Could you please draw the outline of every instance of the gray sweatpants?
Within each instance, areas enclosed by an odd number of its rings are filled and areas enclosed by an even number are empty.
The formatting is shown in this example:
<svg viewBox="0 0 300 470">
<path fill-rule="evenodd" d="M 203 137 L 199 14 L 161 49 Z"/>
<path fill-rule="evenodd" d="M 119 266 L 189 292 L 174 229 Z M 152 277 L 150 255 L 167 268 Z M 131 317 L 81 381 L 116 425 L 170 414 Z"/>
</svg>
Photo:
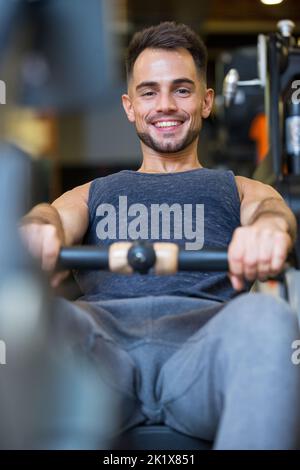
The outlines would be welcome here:
<svg viewBox="0 0 300 470">
<path fill-rule="evenodd" d="M 214 449 L 289 449 L 300 448 L 299 438 L 300 424 L 300 367 L 292 363 L 292 342 L 300 337 L 296 315 L 285 301 L 265 294 L 249 293 L 243 294 L 224 304 L 202 299 L 166 295 L 92 302 L 58 300 L 55 315 L 57 334 L 69 336 L 74 347 L 80 347 L 91 358 L 108 372 L 105 378 L 123 403 L 121 427 L 123 431 L 142 423 L 164 423 L 183 433 L 214 442 Z"/>
</svg>

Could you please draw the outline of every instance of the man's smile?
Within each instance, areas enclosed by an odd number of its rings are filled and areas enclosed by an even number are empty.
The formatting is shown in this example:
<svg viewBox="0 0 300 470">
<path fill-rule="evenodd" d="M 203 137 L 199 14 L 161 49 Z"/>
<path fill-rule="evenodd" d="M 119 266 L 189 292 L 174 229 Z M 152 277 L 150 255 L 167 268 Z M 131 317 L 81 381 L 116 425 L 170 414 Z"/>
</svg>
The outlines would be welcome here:
<svg viewBox="0 0 300 470">
<path fill-rule="evenodd" d="M 159 121 L 154 121 L 152 124 L 158 132 L 170 132 L 170 130 L 176 130 L 182 126 L 184 122 L 183 121 L 175 120 L 157 120 Z"/>
</svg>

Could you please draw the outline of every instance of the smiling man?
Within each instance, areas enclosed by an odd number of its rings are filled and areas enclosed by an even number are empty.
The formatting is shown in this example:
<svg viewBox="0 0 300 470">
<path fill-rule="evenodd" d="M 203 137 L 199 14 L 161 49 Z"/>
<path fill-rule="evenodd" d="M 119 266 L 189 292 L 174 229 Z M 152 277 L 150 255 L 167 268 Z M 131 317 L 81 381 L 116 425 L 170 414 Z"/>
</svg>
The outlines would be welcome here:
<svg viewBox="0 0 300 470">
<path fill-rule="evenodd" d="M 204 74 L 196 68 L 194 60 L 190 53 L 184 48 L 179 48 L 175 50 L 147 48 L 137 58 L 132 70 L 128 70 L 129 94 L 123 96 L 123 104 L 130 121 L 135 122 L 138 135 L 142 143 L 144 162 L 140 171 L 170 171 L 196 168 L 200 167 L 197 154 L 195 150 L 202 124 L 202 118 L 206 118 L 210 113 L 213 101 L 213 89 L 206 89 Z M 169 169 L 163 164 L 164 160 L 170 162 L 170 157 L 175 157 L 179 167 L 169 164 Z M 145 75 L 150 79 L 144 80 Z"/>
<path fill-rule="evenodd" d="M 109 369 L 113 378 L 112 389 L 124 402 L 121 429 L 128 429 L 141 423 L 165 423 L 183 433 L 213 442 L 216 449 L 293 449 L 299 445 L 300 371 L 291 361 L 292 344 L 299 336 L 296 315 L 285 301 L 266 295 L 246 292 L 251 281 L 274 275 L 281 270 L 296 237 L 295 217 L 277 192 L 271 187 L 225 171 L 203 168 L 197 147 L 203 119 L 209 116 L 213 103 L 213 90 L 206 85 L 206 49 L 199 37 L 185 25 L 167 22 L 136 33 L 129 46 L 127 61 L 128 91 L 121 98 L 128 118 L 135 126 L 142 150 L 143 160 L 138 171 L 125 170 L 93 181 L 64 194 L 50 205 L 44 204 L 35 207 L 23 220 L 22 233 L 32 253 L 41 258 L 44 269 L 52 271 L 61 246 L 81 243 L 108 245 L 117 240 L 149 239 L 153 241 L 175 241 L 182 246 L 202 229 L 204 247 L 228 247 L 230 272 L 179 272 L 173 275 L 135 274 L 128 276 L 116 273 L 88 271 L 76 274 L 84 295 L 75 303 L 59 300 L 55 317 L 59 333 L 65 335 L 74 330 L 72 343 L 84 345 L 84 353 Z M 62 277 L 56 275 L 53 282 L 57 284 Z"/>
<path fill-rule="evenodd" d="M 192 56 L 186 49 L 180 48 L 174 51 L 146 48 L 135 61 L 133 73 L 129 78 L 129 95 L 123 95 L 123 103 L 129 119 L 136 123 L 137 133 L 142 143 L 145 164 L 155 156 L 154 169 L 167 171 L 162 164 L 158 165 L 157 156 L 166 154 L 177 154 L 177 161 L 182 153 L 194 155 L 195 161 L 189 162 L 189 169 L 199 167 L 197 155 L 192 150 L 191 145 L 197 143 L 201 126 L 202 118 L 208 117 L 211 109 L 213 98 L 213 90 L 205 88 L 204 77 L 199 76 Z M 142 80 L 147 75 L 151 80 Z"/>
</svg>

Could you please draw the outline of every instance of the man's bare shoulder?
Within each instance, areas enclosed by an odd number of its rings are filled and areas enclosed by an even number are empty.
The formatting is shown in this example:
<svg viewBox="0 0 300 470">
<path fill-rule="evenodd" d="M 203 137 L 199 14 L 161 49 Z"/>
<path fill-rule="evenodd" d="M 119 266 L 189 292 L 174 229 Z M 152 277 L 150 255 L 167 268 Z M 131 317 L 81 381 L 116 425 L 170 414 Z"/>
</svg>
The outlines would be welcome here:
<svg viewBox="0 0 300 470">
<path fill-rule="evenodd" d="M 64 193 L 51 204 L 56 207 L 63 205 L 62 204 L 70 203 L 75 205 L 78 204 L 83 203 L 87 205 L 88 201 L 90 186 L 91 186 L 91 182 L 89 182 L 82 185 L 76 187 Z"/>
<path fill-rule="evenodd" d="M 235 179 L 240 198 L 240 201 L 247 199 L 259 199 L 269 197 L 276 197 L 282 199 L 280 195 L 272 186 L 250 178 L 238 175 L 235 175 Z"/>
<path fill-rule="evenodd" d="M 65 240 L 67 245 L 80 244 L 88 227 L 89 219 L 89 210 L 88 206 L 89 190 L 91 182 L 78 186 L 71 190 L 66 192 L 53 202 L 52 205 L 59 213 L 62 223 L 65 235 Z"/>
</svg>

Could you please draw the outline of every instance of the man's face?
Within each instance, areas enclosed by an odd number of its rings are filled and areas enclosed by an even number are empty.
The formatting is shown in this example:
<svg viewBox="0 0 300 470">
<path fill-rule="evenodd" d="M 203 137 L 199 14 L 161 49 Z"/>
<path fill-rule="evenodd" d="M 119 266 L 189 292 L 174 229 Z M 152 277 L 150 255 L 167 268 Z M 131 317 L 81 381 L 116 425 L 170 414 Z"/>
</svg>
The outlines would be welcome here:
<svg viewBox="0 0 300 470">
<path fill-rule="evenodd" d="M 172 153 L 182 151 L 197 139 L 202 125 L 202 119 L 208 116 L 212 107 L 213 91 L 207 89 L 201 78 L 191 55 L 188 51 L 182 48 L 175 50 L 152 49 L 148 48 L 139 55 L 134 65 L 132 76 L 129 83 L 128 94 L 122 97 L 124 108 L 130 121 L 135 123 L 137 133 L 142 142 L 148 147 L 159 153 Z"/>
</svg>

